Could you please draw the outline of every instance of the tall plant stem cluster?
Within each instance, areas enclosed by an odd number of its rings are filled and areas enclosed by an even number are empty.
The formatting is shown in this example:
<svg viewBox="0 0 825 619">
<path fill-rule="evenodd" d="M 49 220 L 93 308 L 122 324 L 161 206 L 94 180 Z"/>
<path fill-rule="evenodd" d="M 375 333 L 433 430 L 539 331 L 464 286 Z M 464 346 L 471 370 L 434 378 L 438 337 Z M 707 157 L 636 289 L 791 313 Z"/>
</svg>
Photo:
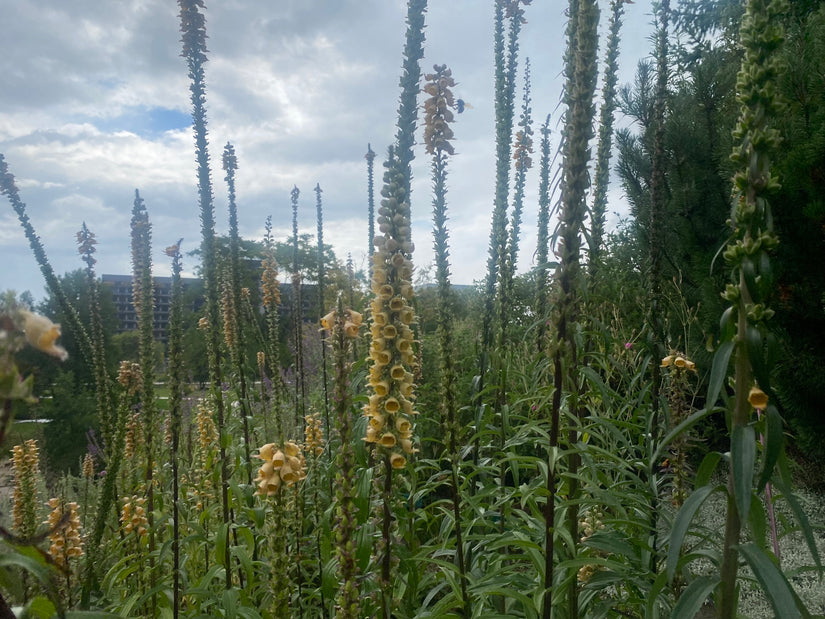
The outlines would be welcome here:
<svg viewBox="0 0 825 619">
<path fill-rule="evenodd" d="M 132 213 L 131 227 L 132 235 L 133 301 L 137 317 L 139 337 L 139 354 L 142 380 L 141 393 L 141 410 L 143 421 L 145 456 L 145 474 L 149 544 L 149 572 L 150 588 L 154 589 L 156 578 L 155 570 L 154 485 L 156 410 L 156 401 L 154 392 L 154 302 L 151 255 L 151 227 L 148 214 L 142 198 L 136 189 Z"/>
<path fill-rule="evenodd" d="M 320 184 L 316 184 L 315 190 L 316 194 L 317 236 L 318 278 L 317 284 L 318 288 L 318 307 L 320 313 L 325 306 L 326 269 L 324 261 L 323 220 L 323 205 L 321 196 L 322 192 Z M 324 402 L 324 419 L 326 436 L 330 436 L 329 401 L 327 367 L 327 351 L 326 342 L 321 341 L 322 365 L 323 388 Z"/>
<path fill-rule="evenodd" d="M 612 0 L 605 55 L 602 85 L 602 100 L 599 119 L 598 143 L 594 179 L 592 211 L 591 215 L 588 260 L 589 273 L 592 279 L 598 271 L 599 262 L 602 258 L 607 197 L 610 173 L 610 164 L 613 140 L 614 113 L 616 108 L 616 92 L 620 36 L 624 6 L 628 0 Z"/>
<path fill-rule="evenodd" d="M 271 409 L 274 414 L 276 426 L 276 434 L 275 439 L 278 444 L 282 444 L 285 440 L 285 431 L 282 407 L 283 393 L 280 372 L 280 360 L 279 314 L 278 310 L 281 299 L 272 229 L 271 217 L 267 217 L 265 224 L 264 247 L 264 257 L 262 263 L 261 287 L 263 292 L 263 304 L 266 314 L 266 323 L 267 327 L 265 360 L 266 366 L 269 370 L 272 391 L 271 398 Z"/>
<path fill-rule="evenodd" d="M 99 285 L 95 273 L 94 265 L 97 261 L 94 257 L 97 241 L 94 233 L 89 230 L 84 221 L 81 228 L 77 235 L 78 250 L 82 259 L 86 264 L 86 281 L 89 292 L 89 315 L 92 345 L 93 363 L 97 409 L 98 417 L 106 447 L 111 448 L 112 432 L 112 417 L 111 386 L 107 368 L 104 335 L 101 312 L 100 295 Z"/>
<path fill-rule="evenodd" d="M 393 613 L 392 579 L 394 518 L 392 512 L 393 470 L 406 468 L 406 455 L 413 453 L 412 423 L 414 394 L 413 367 L 416 361 L 413 332 L 411 326 L 414 321 L 412 276 L 413 272 L 410 208 L 411 166 L 418 112 L 417 97 L 419 93 L 427 0 L 408 0 L 406 21 L 407 25 L 400 84 L 401 92 L 397 120 L 396 145 L 389 150 L 377 220 L 379 232 L 373 240 L 375 247 L 371 284 L 374 296 L 371 304 L 370 399 L 366 413 L 369 418 L 366 441 L 376 445 L 376 483 L 380 489 L 380 506 L 381 536 L 374 553 L 380 568 L 379 581 L 381 618 L 390 619 Z"/>
<path fill-rule="evenodd" d="M 514 106 L 515 86 L 518 62 L 518 39 L 522 23 L 523 12 L 518 1 L 511 3 L 501 0 L 495 0 L 494 42 L 496 138 L 496 161 L 495 192 L 485 284 L 484 309 L 481 337 L 481 378 L 483 382 L 487 364 L 487 356 L 493 343 L 493 329 L 496 300 L 506 306 L 506 301 L 496 294 L 496 288 L 502 274 L 502 265 L 506 264 L 508 235 L 507 231 L 512 134 L 514 119 Z M 509 19 L 508 34 L 505 38 L 505 10 Z M 499 287 L 500 292 L 505 289 Z"/>
<path fill-rule="evenodd" d="M 376 154 L 371 148 L 371 144 L 368 144 L 368 150 L 365 156 L 367 163 L 367 172 L 368 182 L 367 187 L 368 209 L 368 256 L 369 261 L 368 270 L 368 275 L 371 280 L 372 276 L 372 256 L 374 251 L 375 225 L 374 194 L 374 161 Z"/>
<path fill-rule="evenodd" d="M 455 153 L 451 143 L 453 132 L 450 126 L 454 119 L 452 109 L 455 104 L 452 88 L 456 85 L 451 72 L 445 65 L 434 65 L 434 73 L 425 75 L 424 93 L 430 95 L 424 104 L 424 140 L 427 153 L 432 156 L 433 214 L 433 246 L 435 254 L 438 295 L 437 313 L 439 348 L 439 365 L 441 373 L 440 406 L 446 452 L 450 467 L 450 486 L 456 542 L 456 558 L 459 574 L 462 598 L 463 616 L 470 616 L 471 610 L 469 598 L 461 512 L 460 465 L 461 436 L 458 416 L 457 379 L 455 364 L 453 291 L 450 284 L 449 235 L 446 223 L 447 219 L 446 185 L 448 157 Z"/>
<path fill-rule="evenodd" d="M 737 604 L 737 579 L 740 536 L 743 523 L 748 522 L 753 484 L 756 434 L 752 421 L 754 408 L 766 408 L 768 417 L 779 417 L 775 405 L 763 402 L 757 393 L 772 395 L 770 380 L 775 338 L 766 325 L 773 313 L 768 304 L 773 278 L 769 255 L 779 242 L 773 230 L 769 195 L 778 188 L 778 182 L 771 170 L 771 156 L 780 143 L 779 131 L 771 125 L 782 107 L 776 89 L 779 67 L 776 51 L 785 39 L 781 17 L 787 7 L 783 0 L 751 0 L 747 6 L 740 33 L 740 41 L 745 53 L 737 79 L 737 97 L 741 107 L 738 123 L 733 135 L 736 145 L 730 158 L 739 168 L 733 178 L 733 214 L 734 236 L 723 254 L 733 277 L 724 294 L 730 306 L 723 316 L 723 324 L 729 324 L 728 339 L 721 344 L 717 356 L 721 359 L 719 366 L 727 366 L 727 355 L 734 353 L 734 391 L 730 427 L 731 444 L 726 527 L 719 587 L 719 617 L 725 619 L 734 617 Z M 757 487 L 762 487 L 771 475 L 782 442 L 781 424 L 769 422 L 767 442 L 775 445 L 765 450 L 766 458 Z M 716 398 L 712 381 L 710 404 Z M 758 384 L 758 392 L 754 390 L 754 378 Z"/>
<path fill-rule="evenodd" d="M 548 306 L 549 241 L 550 199 L 550 131 L 549 127 L 550 117 L 549 114 L 540 130 L 541 134 L 539 174 L 540 179 L 539 188 L 539 200 L 536 260 L 537 264 L 536 273 L 536 313 L 538 321 L 537 336 L 537 349 L 540 353 L 545 350 L 547 330 Z"/>
<path fill-rule="evenodd" d="M 225 526 L 224 553 L 222 560 L 225 570 L 225 588 L 231 588 L 229 529 L 230 514 L 229 505 L 229 474 L 226 454 L 224 401 L 222 391 L 222 372 L 219 351 L 218 273 L 215 240 L 214 208 L 207 138 L 207 127 L 205 105 L 205 80 L 204 65 L 207 60 L 205 18 L 201 10 L 204 6 L 204 0 L 179 0 L 183 55 L 189 68 L 190 87 L 197 167 L 198 189 L 202 238 L 202 262 L 205 293 L 205 319 L 210 383 L 220 441 L 219 445 L 221 478 L 222 519 Z"/>
<path fill-rule="evenodd" d="M 658 24 L 656 51 L 657 75 L 653 108 L 654 137 L 650 191 L 650 212 L 648 233 L 649 241 L 647 283 L 649 300 L 646 322 L 650 332 L 648 337 L 653 360 L 664 357 L 664 301 L 662 291 L 662 264 L 664 249 L 664 221 L 667 202 L 667 181 L 665 175 L 666 162 L 665 143 L 665 119 L 668 79 L 668 27 L 670 8 L 670 0 L 662 0 L 657 9 Z M 650 448 L 654 451 L 659 443 L 661 374 L 660 364 L 651 363 L 651 395 Z M 657 563 L 658 482 L 656 476 L 656 463 L 651 461 L 648 480 L 651 493 L 650 528 L 653 550 L 650 559 L 650 571 L 655 575 Z"/>
<path fill-rule="evenodd" d="M 563 155 L 561 208 L 557 252 L 560 258 L 556 276 L 558 298 L 554 316 L 556 339 L 552 353 L 554 370 L 554 387 L 551 416 L 551 430 L 548 469 L 548 496 L 545 511 L 545 589 L 543 617 L 549 619 L 552 601 L 555 522 L 555 479 L 557 464 L 555 457 L 559 437 L 562 393 L 566 392 L 569 417 L 573 422 L 568 431 L 567 445 L 571 448 L 568 466 L 569 476 L 567 495 L 571 503 L 566 511 L 571 556 L 575 556 L 578 536 L 578 511 L 576 505 L 579 488 L 577 473 L 581 456 L 573 449 L 578 440 L 578 420 L 583 413 L 578 400 L 578 354 L 575 336 L 582 281 L 580 265 L 581 237 L 586 213 L 585 192 L 589 184 L 588 162 L 589 156 L 588 144 L 593 132 L 594 104 L 593 99 L 597 77 L 596 58 L 599 11 L 596 0 L 571 0 L 569 13 L 572 24 L 568 26 L 568 50 L 565 125 Z M 567 614 L 572 619 L 578 616 L 577 582 L 570 578 L 567 594 Z"/>
<path fill-rule="evenodd" d="M 140 366 L 123 360 L 120 365 L 118 381 L 121 387 L 120 396 L 113 421 L 112 443 L 106 458 L 106 466 L 107 474 L 104 478 L 103 485 L 98 497 L 94 526 L 86 545 L 87 549 L 81 603 L 82 607 L 88 607 L 93 587 L 97 586 L 97 563 L 100 557 L 101 545 L 108 520 L 115 502 L 116 484 L 125 453 L 126 423 L 136 403 L 138 393 L 142 385 Z"/>
<path fill-rule="evenodd" d="M 183 355 L 182 344 L 183 322 L 182 313 L 183 309 L 181 273 L 182 263 L 179 243 L 166 248 L 166 255 L 172 259 L 172 281 L 169 334 L 169 383 L 170 393 L 169 400 L 171 440 L 173 531 L 173 618 L 178 619 L 181 603 L 180 530 L 179 454 L 180 446 L 183 390 Z"/>
<path fill-rule="evenodd" d="M 238 219 L 235 184 L 235 173 L 238 168 L 237 158 L 233 145 L 227 142 L 223 152 L 222 161 L 228 193 L 230 257 L 229 264 L 229 297 L 224 312 L 230 314 L 230 320 L 224 320 L 231 327 L 224 330 L 225 338 L 235 373 L 235 380 L 237 385 L 244 438 L 244 449 L 246 461 L 247 483 L 252 484 L 252 467 L 250 453 L 250 441 L 249 420 L 251 416 L 244 355 L 245 343 L 243 324 L 239 319 L 241 304 L 240 259 L 240 240 L 238 228 Z"/>
<path fill-rule="evenodd" d="M 344 308 L 343 297 L 339 294 L 335 309 L 322 319 L 322 326 L 328 331 L 333 354 L 334 372 L 334 384 L 333 399 L 336 429 L 341 443 L 336 456 L 336 485 L 335 539 L 339 587 L 335 603 L 336 607 L 335 616 L 344 619 L 358 619 L 360 611 L 358 573 L 355 530 L 357 525 L 355 499 L 356 493 L 356 477 L 353 428 L 352 401 L 350 386 L 350 343 L 358 334 L 362 316 L 352 310 Z"/>
<path fill-rule="evenodd" d="M 302 277 L 299 264 L 298 225 L 298 201 L 301 192 L 295 185 L 291 191 L 292 219 L 293 262 L 292 269 L 292 308 L 293 334 L 295 350 L 295 423 L 298 427 L 306 414 L 306 380 L 304 362 Z"/>
</svg>

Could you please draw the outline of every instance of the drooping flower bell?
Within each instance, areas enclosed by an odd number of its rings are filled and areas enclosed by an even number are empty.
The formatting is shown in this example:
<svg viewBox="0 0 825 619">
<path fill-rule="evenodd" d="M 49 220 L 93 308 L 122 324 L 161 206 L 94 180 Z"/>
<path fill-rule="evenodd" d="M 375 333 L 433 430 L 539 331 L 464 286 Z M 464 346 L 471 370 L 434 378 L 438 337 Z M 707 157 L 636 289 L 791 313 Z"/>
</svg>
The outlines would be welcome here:
<svg viewBox="0 0 825 619">
<path fill-rule="evenodd" d="M 53 323 L 49 318 L 34 313 L 26 310 L 19 310 L 23 318 L 25 335 L 29 344 L 41 351 L 56 357 L 64 362 L 68 357 L 68 352 L 62 347 L 56 344 L 56 340 L 61 334 L 61 329 L 60 324 Z"/>
<path fill-rule="evenodd" d="M 263 496 L 270 496 L 276 494 L 283 483 L 289 485 L 306 478 L 305 462 L 298 445 L 292 442 L 286 442 L 281 450 L 273 443 L 265 444 L 259 449 L 259 453 L 255 456 L 263 461 L 255 481 L 258 487 L 255 494 Z"/>
</svg>

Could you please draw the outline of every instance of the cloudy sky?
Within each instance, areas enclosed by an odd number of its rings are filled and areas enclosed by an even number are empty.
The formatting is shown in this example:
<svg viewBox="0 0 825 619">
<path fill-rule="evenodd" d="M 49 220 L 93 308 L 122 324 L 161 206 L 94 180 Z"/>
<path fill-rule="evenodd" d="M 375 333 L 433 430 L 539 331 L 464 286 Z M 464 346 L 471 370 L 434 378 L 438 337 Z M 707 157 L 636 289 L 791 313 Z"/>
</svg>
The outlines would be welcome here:
<svg viewBox="0 0 825 619">
<path fill-rule="evenodd" d="M 32 221 L 58 274 L 83 266 L 75 250 L 75 233 L 84 221 L 98 237 L 98 273 L 129 273 L 129 218 L 136 187 L 145 199 L 153 226 L 156 274 L 167 275 L 170 267 L 161 250 L 183 235 L 185 252 L 200 242 L 187 72 L 180 51 L 177 6 L 173 0 L 0 0 L 4 25 L 0 45 L 0 149 L 14 175 Z M 366 153 L 368 142 L 376 152 L 376 180 L 380 182 L 381 162 L 393 137 L 407 4 L 401 0 L 213 0 L 206 5 L 209 58 L 206 68 L 210 155 L 219 166 L 223 145 L 231 140 L 238 156 L 237 187 L 241 235 L 260 239 L 266 215 L 272 215 L 277 239 L 286 239 L 291 231 L 290 189 L 296 184 L 300 190 L 299 228 L 315 233 L 315 184 L 324 189 L 325 237 L 343 260 L 350 251 L 357 267 L 364 267 L 367 248 Z M 455 94 L 474 105 L 454 124 L 456 153 L 450 164 L 448 204 L 454 283 L 469 283 L 484 276 L 494 185 L 494 111 L 493 107 L 492 0 L 431 0 L 427 16 L 424 70 L 446 62 L 458 83 Z M 520 56 L 531 58 L 533 115 L 538 124 L 551 112 L 556 146 L 566 3 L 561 0 L 536 0 L 527 9 Z M 44 295 L 44 283 L 11 207 L 3 197 L 0 212 L 0 289 L 30 290 L 37 299 Z M 428 158 L 419 146 L 414 164 L 412 205 L 417 266 L 432 263 Z M 625 9 L 620 83 L 631 81 L 636 63 L 650 54 L 650 0 L 639 0 Z M 530 269 L 535 245 L 537 177 L 535 168 L 528 181 L 520 271 Z M 212 169 L 218 233 L 227 230 L 226 192 L 222 169 Z M 612 187 L 610 211 L 621 210 L 623 203 L 620 187 Z M 602 22 L 607 23 L 609 5 L 602 1 Z"/>
</svg>

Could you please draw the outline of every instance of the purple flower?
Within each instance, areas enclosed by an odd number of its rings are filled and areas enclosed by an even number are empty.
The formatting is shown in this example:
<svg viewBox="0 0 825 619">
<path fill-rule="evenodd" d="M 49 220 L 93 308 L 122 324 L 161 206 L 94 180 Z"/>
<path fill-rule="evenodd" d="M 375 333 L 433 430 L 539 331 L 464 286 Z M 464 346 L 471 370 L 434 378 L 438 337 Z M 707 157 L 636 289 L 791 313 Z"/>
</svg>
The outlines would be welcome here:
<svg viewBox="0 0 825 619">
<path fill-rule="evenodd" d="M 623 345 L 626 350 L 630 350 L 633 346 L 633 343 L 631 342 L 627 342 Z"/>
</svg>

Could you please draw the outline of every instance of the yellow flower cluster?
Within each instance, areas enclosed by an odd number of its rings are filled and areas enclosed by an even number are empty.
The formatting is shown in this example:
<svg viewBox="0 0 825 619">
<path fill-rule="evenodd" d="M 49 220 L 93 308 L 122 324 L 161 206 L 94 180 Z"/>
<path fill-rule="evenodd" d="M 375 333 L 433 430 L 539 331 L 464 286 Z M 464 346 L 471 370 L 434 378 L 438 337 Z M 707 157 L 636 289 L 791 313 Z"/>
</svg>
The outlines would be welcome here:
<svg viewBox="0 0 825 619">
<path fill-rule="evenodd" d="M 93 477 L 95 470 L 94 457 L 90 453 L 86 453 L 83 460 L 82 465 L 82 475 L 84 478 L 89 479 Z"/>
<path fill-rule="evenodd" d="M 344 310 L 344 330 L 347 337 L 352 338 L 357 338 L 363 318 L 361 314 L 351 309 Z M 321 320 L 322 328 L 330 332 L 333 330 L 336 317 L 336 311 L 334 310 L 325 315 Z"/>
<path fill-rule="evenodd" d="M 375 297 L 371 304 L 372 316 L 370 358 L 372 362 L 368 381 L 372 391 L 368 404 L 364 408 L 364 413 L 369 419 L 365 440 L 370 443 L 375 443 L 390 451 L 390 463 L 395 468 L 403 468 L 406 464 L 406 457 L 402 454 L 410 454 L 415 451 L 412 439 L 412 416 L 418 413 L 413 409 L 414 395 L 413 375 L 408 369 L 416 361 L 413 347 L 414 335 L 410 325 L 415 319 L 414 313 L 409 303 L 413 293 L 409 279 L 412 273 L 412 263 L 399 251 L 388 252 L 387 248 L 398 245 L 390 237 L 383 248 L 374 253 L 375 266 L 372 284 Z M 399 275 L 395 286 L 388 282 L 388 266 Z"/>
<path fill-rule="evenodd" d="M 200 452 L 201 457 L 205 459 L 206 457 L 215 446 L 218 440 L 218 435 L 217 428 L 214 421 L 210 407 L 202 403 L 198 405 L 198 410 L 196 415 Z"/>
<path fill-rule="evenodd" d="M 230 351 L 237 345 L 237 309 L 235 306 L 232 287 L 227 278 L 227 280 L 222 287 L 221 302 L 221 309 L 223 320 L 224 341 L 227 347 Z"/>
<path fill-rule="evenodd" d="M 595 533 L 604 527 L 604 525 L 601 519 L 603 514 L 599 508 L 591 508 L 586 513 L 583 518 L 579 520 L 578 527 L 581 534 L 580 541 L 584 542 Z"/>
<path fill-rule="evenodd" d="M 263 304 L 266 308 L 271 310 L 280 304 L 280 292 L 278 278 L 277 263 L 273 255 L 267 255 L 262 262 L 263 271 L 261 277 L 261 282 L 263 294 Z"/>
<path fill-rule="evenodd" d="M 34 534 L 37 525 L 36 498 L 39 464 L 39 449 L 35 440 L 29 439 L 21 445 L 15 445 L 12 450 L 13 454 L 14 488 L 13 524 L 16 531 L 25 538 Z"/>
<path fill-rule="evenodd" d="M 29 344 L 41 351 L 56 357 L 62 361 L 68 359 L 68 352 L 56 343 L 57 338 L 61 335 L 61 328 L 59 324 L 56 324 L 46 317 L 36 314 L 26 310 L 19 310 L 23 318 L 25 337 Z"/>
<path fill-rule="evenodd" d="M 670 367 L 672 366 L 681 369 L 696 371 L 695 367 L 695 363 L 678 353 L 674 353 L 662 359 L 661 367 Z"/>
<path fill-rule="evenodd" d="M 256 354 L 256 360 L 258 368 L 262 371 L 265 366 L 266 358 L 265 352 L 259 351 Z"/>
<path fill-rule="evenodd" d="M 128 534 L 134 532 L 139 536 L 143 536 L 147 534 L 148 521 L 145 512 L 144 506 L 146 499 L 142 497 L 133 496 L 124 500 L 121 512 L 121 522 L 125 533 Z"/>
<path fill-rule="evenodd" d="M 577 574 L 577 578 L 578 582 L 583 584 L 586 583 L 601 569 L 599 565 L 595 564 L 584 564 L 580 569 Z"/>
<path fill-rule="evenodd" d="M 270 496 L 276 494 L 283 482 L 290 485 L 305 478 L 305 461 L 298 446 L 292 442 L 285 442 L 283 449 L 277 449 L 274 443 L 265 444 L 260 448 L 259 453 L 256 457 L 264 461 L 255 480 L 258 485 L 257 495 Z"/>
<path fill-rule="evenodd" d="M 51 531 L 49 535 L 50 545 L 49 554 L 57 565 L 61 567 L 67 567 L 70 558 L 75 558 L 83 556 L 83 542 L 81 534 L 81 525 L 76 502 L 64 502 L 58 498 L 52 498 L 46 503 L 52 510 L 44 524 L 48 525 Z M 67 512 L 68 514 L 67 521 L 61 526 L 57 527 Z"/>
<path fill-rule="evenodd" d="M 124 360 L 120 364 L 118 372 L 118 382 L 124 389 L 128 395 L 133 396 L 140 390 L 142 383 L 142 372 L 139 364 L 137 363 Z"/>
<path fill-rule="evenodd" d="M 142 444 L 142 432 L 139 413 L 134 413 L 126 422 L 126 430 L 124 448 L 124 456 L 127 461 L 133 459 L 138 453 L 139 449 Z"/>
<path fill-rule="evenodd" d="M 319 413 L 315 413 L 310 415 L 305 416 L 305 442 L 304 446 L 307 453 L 313 452 L 317 457 L 322 454 L 324 449 L 324 437 L 321 419 Z"/>
</svg>

